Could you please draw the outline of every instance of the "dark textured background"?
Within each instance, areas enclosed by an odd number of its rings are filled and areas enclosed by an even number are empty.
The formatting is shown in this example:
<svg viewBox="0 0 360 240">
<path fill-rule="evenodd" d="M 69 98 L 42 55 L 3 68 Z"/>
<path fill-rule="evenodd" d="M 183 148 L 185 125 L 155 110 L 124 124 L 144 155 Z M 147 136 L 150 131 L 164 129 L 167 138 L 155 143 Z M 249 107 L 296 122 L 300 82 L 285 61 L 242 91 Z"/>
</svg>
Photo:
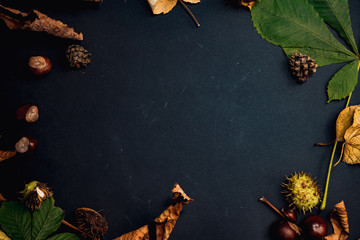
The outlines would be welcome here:
<svg viewBox="0 0 360 240">
<path fill-rule="evenodd" d="M 22 135 L 32 135 L 38 139 L 39 147 L 32 156 L 22 156 L 0 163 L 0 192 L 10 199 L 16 199 L 25 182 L 36 180 L 46 182 L 53 188 L 56 204 L 66 210 L 69 220 L 74 209 L 84 206 L 103 211 L 111 227 L 105 239 L 111 239 L 148 223 L 160 214 L 169 203 L 172 185 L 177 181 L 195 202 L 186 206 L 171 236 L 172 240 L 189 239 L 269 239 L 269 227 L 278 217 L 274 212 L 256 200 L 263 194 L 279 208 L 285 205 L 280 185 L 288 175 L 296 171 L 310 172 L 317 177 L 323 189 L 332 147 L 313 147 L 314 143 L 331 141 L 334 137 L 334 126 L 337 115 L 345 105 L 345 101 L 327 104 L 326 87 L 328 81 L 342 64 L 323 67 L 305 84 L 299 85 L 292 79 L 282 50 L 260 38 L 252 24 L 250 14 L 246 8 L 235 8 L 220 0 L 208 0 L 190 7 L 202 26 L 197 29 L 180 4 L 167 15 L 153 16 L 145 0 L 106 0 L 98 8 L 87 4 L 76 4 L 72 1 L 42 1 L 34 0 L 25 2 L 0 1 L 5 5 L 19 8 L 24 11 L 34 8 L 66 23 L 84 34 L 85 38 L 81 44 L 93 54 L 93 59 L 88 68 L 79 71 L 68 68 L 64 56 L 64 49 L 74 41 L 60 39 L 37 33 L 10 31 L 1 24 L 0 91 L 0 149 L 10 149 Z M 360 168 L 342 163 L 332 171 L 327 210 L 321 214 L 326 217 L 335 204 L 344 199 L 349 212 L 351 239 L 360 238 Z M 51 73 L 43 79 L 34 78 L 27 70 L 27 59 L 33 55 L 46 55 L 52 59 L 53 65 Z M 30 102 L 39 106 L 41 115 L 38 122 L 28 125 L 17 122 L 13 117 L 17 107 Z M 355 38 L 359 43 L 360 31 L 360 0 L 349 0 Z M 356 87 L 350 104 L 360 104 L 360 93 Z"/>
</svg>

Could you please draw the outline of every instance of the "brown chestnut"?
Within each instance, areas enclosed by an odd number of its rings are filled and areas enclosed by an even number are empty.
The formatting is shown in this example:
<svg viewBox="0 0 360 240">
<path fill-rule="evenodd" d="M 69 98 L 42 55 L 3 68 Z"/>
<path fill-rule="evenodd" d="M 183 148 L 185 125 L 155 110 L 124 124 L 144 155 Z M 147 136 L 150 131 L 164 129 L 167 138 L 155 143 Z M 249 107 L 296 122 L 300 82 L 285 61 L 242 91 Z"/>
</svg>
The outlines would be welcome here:
<svg viewBox="0 0 360 240">
<path fill-rule="evenodd" d="M 28 136 L 24 136 L 26 137 L 22 137 L 15 145 L 15 148 L 16 152 L 21 153 L 25 153 L 33 151 L 37 146 L 37 140 L 35 138 Z"/>
<path fill-rule="evenodd" d="M 295 231 L 295 230 L 292 229 L 287 221 L 277 221 L 272 227 L 272 239 L 275 240 L 293 240 L 297 239 L 297 235 Z"/>
<path fill-rule="evenodd" d="M 286 216 L 287 220 L 288 220 L 294 223 L 297 221 L 297 213 L 293 210 L 287 207 L 283 208 L 282 207 L 281 212 Z"/>
<path fill-rule="evenodd" d="M 45 75 L 49 73 L 52 67 L 52 64 L 49 58 L 45 56 L 33 56 L 29 58 L 28 64 L 32 72 L 37 75 Z"/>
<path fill-rule="evenodd" d="M 301 229 L 303 230 L 304 238 L 307 240 L 320 240 L 327 235 L 328 231 L 328 227 L 326 222 L 321 216 L 317 215 L 309 215 L 303 220 Z"/>
<path fill-rule="evenodd" d="M 30 104 L 26 104 L 18 109 L 16 112 L 16 118 L 19 120 L 23 120 L 30 123 L 35 122 L 38 120 L 39 116 L 39 110 L 37 106 Z"/>
</svg>

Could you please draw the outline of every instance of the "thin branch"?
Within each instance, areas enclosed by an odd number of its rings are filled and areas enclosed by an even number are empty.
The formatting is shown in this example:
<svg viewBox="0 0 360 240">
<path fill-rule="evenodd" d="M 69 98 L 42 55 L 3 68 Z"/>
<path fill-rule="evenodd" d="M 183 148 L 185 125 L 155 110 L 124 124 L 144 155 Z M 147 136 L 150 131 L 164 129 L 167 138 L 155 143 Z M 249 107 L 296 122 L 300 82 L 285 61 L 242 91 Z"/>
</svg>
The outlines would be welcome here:
<svg viewBox="0 0 360 240">
<path fill-rule="evenodd" d="M 184 3 L 182 0 L 179 0 L 179 1 L 188 13 L 190 15 L 197 26 L 198 28 L 200 25 L 199 23 L 193 14 L 190 10 Z"/>
</svg>

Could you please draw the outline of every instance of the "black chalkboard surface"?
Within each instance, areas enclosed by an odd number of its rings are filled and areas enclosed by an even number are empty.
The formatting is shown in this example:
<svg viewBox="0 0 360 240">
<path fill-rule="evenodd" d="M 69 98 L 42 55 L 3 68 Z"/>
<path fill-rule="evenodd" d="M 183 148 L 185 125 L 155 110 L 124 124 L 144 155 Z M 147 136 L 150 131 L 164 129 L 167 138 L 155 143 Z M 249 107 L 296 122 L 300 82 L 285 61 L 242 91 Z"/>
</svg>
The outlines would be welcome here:
<svg viewBox="0 0 360 240">
<path fill-rule="evenodd" d="M 275 205 L 280 208 L 286 205 L 280 186 L 286 175 L 302 171 L 312 173 L 323 189 L 332 147 L 314 147 L 315 142 L 330 142 L 335 136 L 334 126 L 337 115 L 345 105 L 345 101 L 327 103 L 326 87 L 329 79 L 344 65 L 336 64 L 320 68 L 305 84 L 298 85 L 288 71 L 287 61 L 281 49 L 263 40 L 252 25 L 250 13 L 246 8 L 235 8 L 221 0 L 206 0 L 190 7 L 201 25 L 198 29 L 181 6 L 177 6 L 168 14 L 154 17 L 146 1 L 106 0 L 97 6 L 89 4 L 78 4 L 73 1 L 35 1 L 19 2 L 0 1 L 4 5 L 27 11 L 32 8 L 40 10 L 55 19 L 61 20 L 85 35 L 81 44 L 93 54 L 92 62 L 86 69 L 74 70 L 67 66 L 64 51 L 74 41 L 61 39 L 38 33 L 8 30 L 3 23 L 0 27 L 1 39 L 0 76 L 0 149 L 10 149 L 20 137 L 30 135 L 37 138 L 39 145 L 35 153 L 27 156 L 18 156 L 0 164 L 0 192 L 10 199 L 16 199 L 25 182 L 36 180 L 47 183 L 52 187 L 57 205 L 64 209 L 69 217 L 76 208 L 85 206 L 102 211 L 109 223 L 109 232 L 104 239 L 111 239 L 149 223 L 165 209 L 171 199 L 171 188 L 178 182 L 186 193 L 196 200 L 184 208 L 171 236 L 172 240 L 189 239 L 269 239 L 269 227 L 279 216 L 257 200 L 263 194 Z M 360 238 L 360 168 L 341 163 L 332 171 L 327 209 L 321 213 L 328 220 L 328 215 L 335 204 L 344 200 L 349 213 L 350 239 Z M 36 78 L 27 69 L 27 59 L 33 55 L 45 55 L 52 59 L 53 70 L 44 78 Z M 14 115 L 17 108 L 25 103 L 34 103 L 40 108 L 40 120 L 32 124 L 24 124 L 16 121 Z M 355 38 L 359 43 L 360 29 L 360 0 L 349 0 L 350 10 Z M 360 92 L 356 88 L 351 100 L 351 105 L 360 104 Z"/>
</svg>

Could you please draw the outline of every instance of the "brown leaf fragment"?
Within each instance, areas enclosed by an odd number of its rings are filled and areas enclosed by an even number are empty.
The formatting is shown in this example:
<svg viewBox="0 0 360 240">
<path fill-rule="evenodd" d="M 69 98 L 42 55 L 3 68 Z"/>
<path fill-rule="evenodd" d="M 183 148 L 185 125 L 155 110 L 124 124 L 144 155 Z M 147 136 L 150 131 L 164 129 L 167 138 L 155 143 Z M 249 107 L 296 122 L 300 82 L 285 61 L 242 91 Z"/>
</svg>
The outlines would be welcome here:
<svg viewBox="0 0 360 240">
<path fill-rule="evenodd" d="M 252 6 L 256 3 L 256 0 L 238 0 L 238 4 L 244 6 L 245 6 L 249 8 L 251 11 Z"/>
<path fill-rule="evenodd" d="M 6 199 L 2 196 L 4 195 L 0 194 L 0 204 L 2 202 L 6 202 Z"/>
<path fill-rule="evenodd" d="M 41 32 L 45 32 L 53 36 L 71 39 L 78 40 L 83 40 L 83 36 L 82 33 L 76 33 L 73 28 L 68 27 L 68 26 L 60 21 L 55 20 L 40 12 L 36 10 L 33 10 L 28 13 L 23 13 L 18 10 L 10 8 L 5 7 L 0 4 L 0 19 L 3 19 L 5 23 L 9 29 L 20 30 L 27 30 Z"/>
<path fill-rule="evenodd" d="M 334 209 L 330 215 L 330 220 L 332 224 L 334 231 L 334 233 L 325 237 L 326 240 L 345 240 L 348 238 L 349 234 L 349 230 L 348 217 L 344 202 L 345 201 L 341 201 L 341 202 L 335 205 Z"/>
<path fill-rule="evenodd" d="M 161 213 L 159 217 L 154 220 L 156 227 L 156 240 L 166 240 L 169 238 L 179 216 L 183 206 L 193 201 L 181 188 L 179 184 L 175 184 L 174 188 L 172 190 L 173 195 L 172 204 L 162 213 Z M 149 240 L 149 225 L 146 225 L 136 230 L 123 235 L 114 240 Z"/>
<path fill-rule="evenodd" d="M 301 235 L 301 231 L 302 231 L 296 224 L 289 221 L 287 222 L 292 229 L 297 233 L 295 234 Z"/>
<path fill-rule="evenodd" d="M 16 155 L 16 151 L 4 151 L 0 150 L 0 162 L 11 158 L 15 156 Z"/>
<path fill-rule="evenodd" d="M 149 230 L 148 225 L 146 225 L 136 230 L 123 235 L 115 239 L 116 240 L 149 240 Z"/>
<path fill-rule="evenodd" d="M 157 15 L 160 14 L 165 14 L 171 11 L 176 5 L 178 1 L 179 0 L 148 0 L 148 2 L 152 10 L 153 14 Z M 182 0 L 185 2 L 196 4 L 200 2 L 200 0 Z"/>
<path fill-rule="evenodd" d="M 356 105 L 354 106 L 350 106 L 342 110 L 338 116 L 336 123 L 336 141 L 344 141 L 344 136 L 346 131 L 353 123 L 353 119 L 354 113 L 356 108 L 360 107 L 360 105 Z"/>
</svg>

